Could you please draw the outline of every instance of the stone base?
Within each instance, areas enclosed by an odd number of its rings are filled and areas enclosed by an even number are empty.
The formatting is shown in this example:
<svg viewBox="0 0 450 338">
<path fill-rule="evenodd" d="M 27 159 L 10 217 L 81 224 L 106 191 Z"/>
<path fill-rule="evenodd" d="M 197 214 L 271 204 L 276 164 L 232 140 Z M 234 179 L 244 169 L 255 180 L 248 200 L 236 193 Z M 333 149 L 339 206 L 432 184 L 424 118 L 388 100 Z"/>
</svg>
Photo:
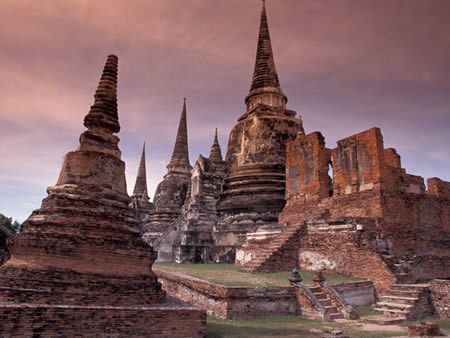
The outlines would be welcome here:
<svg viewBox="0 0 450 338">
<path fill-rule="evenodd" d="M 442 336 L 442 334 L 438 325 L 434 323 L 425 323 L 421 324 L 414 324 L 408 327 L 408 336 L 419 337 L 427 337 Z"/>
<path fill-rule="evenodd" d="M 95 336 L 122 337 L 143 336 L 160 337 L 206 337 L 206 312 L 202 310 L 172 298 L 168 297 L 165 302 L 158 304 L 127 307 L 97 306 L 52 305 L 40 304 L 17 304 L 6 302 L 0 302 L 0 336 L 72 336 L 91 337 Z"/>
</svg>

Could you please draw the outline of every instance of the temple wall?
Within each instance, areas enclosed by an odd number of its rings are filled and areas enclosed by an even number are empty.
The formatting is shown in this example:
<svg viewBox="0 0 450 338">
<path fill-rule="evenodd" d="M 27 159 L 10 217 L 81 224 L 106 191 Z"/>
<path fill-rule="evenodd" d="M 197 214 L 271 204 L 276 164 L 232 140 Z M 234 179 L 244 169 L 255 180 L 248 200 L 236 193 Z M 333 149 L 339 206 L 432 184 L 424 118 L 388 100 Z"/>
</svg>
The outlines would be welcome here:
<svg viewBox="0 0 450 338">
<path fill-rule="evenodd" d="M 272 315 L 289 315 L 299 314 L 299 305 L 294 287 L 265 288 L 261 287 L 227 287 L 177 273 L 154 270 L 164 289 L 170 296 L 195 305 L 220 318 L 236 320 L 262 317 Z M 332 285 L 348 303 L 355 306 L 370 305 L 374 303 L 374 285 L 369 281 L 358 281 L 336 284 Z"/>
<path fill-rule="evenodd" d="M 43 304 L 32 306 L 17 306 L 13 304 L 0 304 L 0 332 L 8 333 L 8 336 L 24 336 L 31 337 L 37 336 L 54 337 L 58 336 L 71 337 L 77 333 L 84 336 L 95 336 L 128 337 L 132 336 L 171 337 L 206 337 L 206 315 L 204 311 L 176 301 L 172 301 L 161 306 L 156 305 L 133 307 L 103 307 L 51 306 Z"/>
<path fill-rule="evenodd" d="M 446 319 L 450 319 L 450 280 L 436 279 L 430 282 L 431 297 L 434 307 L 435 312 L 440 316 L 440 318 Z"/>
<path fill-rule="evenodd" d="M 429 179 L 427 192 L 422 177 L 408 174 L 401 167 L 400 157 L 393 148 L 384 149 L 382 135 L 377 127 L 336 142 L 337 148 L 330 150 L 325 148 L 322 135 L 317 132 L 298 137 L 287 145 L 287 203 L 279 217 L 279 223 L 304 222 L 308 227 L 307 234 L 299 237 L 298 244 L 300 267 L 312 269 L 319 267 L 353 276 L 371 278 L 382 290 L 395 281 L 399 274 L 408 274 L 411 282 L 450 277 L 450 198 L 450 183 L 436 178 Z M 332 188 L 327 195 L 328 182 L 325 177 L 325 171 L 330 163 L 333 168 Z M 347 225 L 355 229 L 340 230 L 335 227 Z M 401 272 L 397 267 L 405 262 Z M 323 228 L 316 232 L 317 227 Z"/>
</svg>

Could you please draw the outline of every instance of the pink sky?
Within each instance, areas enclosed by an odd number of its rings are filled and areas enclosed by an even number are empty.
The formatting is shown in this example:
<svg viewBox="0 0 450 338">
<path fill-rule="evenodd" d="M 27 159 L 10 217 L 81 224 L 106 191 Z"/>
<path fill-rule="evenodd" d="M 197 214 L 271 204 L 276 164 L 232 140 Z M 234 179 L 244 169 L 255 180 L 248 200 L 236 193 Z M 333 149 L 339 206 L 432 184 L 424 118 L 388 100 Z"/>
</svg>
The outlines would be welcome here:
<svg viewBox="0 0 450 338">
<path fill-rule="evenodd" d="M 260 0 L 141 0 L 64 0 L 3 0 L 0 13 L 2 23 L 0 59 L 0 131 L 2 138 L 0 145 L 0 212 L 23 221 L 46 195 L 46 187 L 55 184 L 65 153 L 77 148 L 79 135 L 84 129 L 81 121 L 90 108 L 106 55 L 113 53 L 119 56 L 119 115 L 122 128 L 120 147 L 127 165 L 128 191 L 133 189 L 142 143 L 147 142 L 147 171 L 151 197 L 163 175 L 172 150 L 183 98 L 188 97 L 188 124 L 191 164 L 202 154 L 209 154 L 214 128 L 218 127 L 222 149 L 225 154 L 228 132 L 245 109 L 244 99 L 248 92 L 253 69 L 260 12 Z M 276 64 L 282 88 L 289 99 L 288 107 L 301 113 L 306 132 L 322 131 L 331 149 L 337 140 L 375 126 L 382 128 L 386 146 L 397 149 L 408 172 L 426 177 L 437 176 L 450 181 L 450 33 L 450 0 L 266 0 Z"/>
</svg>

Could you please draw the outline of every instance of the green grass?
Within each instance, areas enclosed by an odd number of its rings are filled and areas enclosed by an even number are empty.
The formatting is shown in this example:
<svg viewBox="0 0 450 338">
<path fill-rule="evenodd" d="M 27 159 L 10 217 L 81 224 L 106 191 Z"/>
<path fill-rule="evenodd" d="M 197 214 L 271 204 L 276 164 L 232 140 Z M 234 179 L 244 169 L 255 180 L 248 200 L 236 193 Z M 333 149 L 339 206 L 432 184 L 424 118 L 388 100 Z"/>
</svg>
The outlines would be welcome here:
<svg viewBox="0 0 450 338">
<path fill-rule="evenodd" d="M 376 315 L 377 313 L 373 308 L 372 306 L 359 306 L 361 307 L 356 307 L 355 310 L 358 315 L 360 318 L 363 317 L 367 316 Z"/>
<path fill-rule="evenodd" d="M 219 319 L 213 316 L 208 316 L 207 321 L 208 337 L 298 337 L 316 337 L 319 335 L 310 331 L 314 329 L 324 331 L 338 330 L 342 331 L 347 335 L 353 338 L 373 338 L 392 337 L 405 335 L 407 331 L 402 332 L 378 331 L 365 331 L 353 323 L 346 323 L 326 322 L 311 320 L 298 316 L 277 316 L 246 320 L 232 321 Z"/>
<path fill-rule="evenodd" d="M 256 287 L 258 286 L 272 288 L 289 286 L 288 278 L 291 273 L 287 271 L 271 273 L 253 273 L 247 272 L 232 264 L 187 264 L 165 263 L 155 263 L 153 267 L 164 271 L 181 273 L 217 284 L 228 286 L 241 287 Z M 347 281 L 354 281 L 359 279 L 352 278 L 341 275 L 324 273 L 326 280 L 331 283 L 339 283 Z M 307 271 L 300 271 L 304 284 L 312 284 L 313 272 Z"/>
</svg>

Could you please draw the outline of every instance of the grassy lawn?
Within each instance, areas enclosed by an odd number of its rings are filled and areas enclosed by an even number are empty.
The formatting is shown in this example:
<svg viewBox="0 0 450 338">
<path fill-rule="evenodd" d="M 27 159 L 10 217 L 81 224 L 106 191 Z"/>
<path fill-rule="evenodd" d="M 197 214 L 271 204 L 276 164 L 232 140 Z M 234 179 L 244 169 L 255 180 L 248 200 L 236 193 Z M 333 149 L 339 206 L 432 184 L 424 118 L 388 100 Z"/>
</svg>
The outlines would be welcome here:
<svg viewBox="0 0 450 338">
<path fill-rule="evenodd" d="M 323 322 L 314 320 L 310 320 L 299 316 L 277 316 L 255 319 L 234 321 L 218 319 L 214 316 L 208 316 L 207 321 L 208 337 L 290 337 L 316 337 L 319 335 L 310 330 L 320 330 L 324 332 L 334 330 L 342 331 L 347 335 L 353 338 L 375 338 L 390 337 L 407 336 L 407 327 L 414 323 L 419 321 L 408 321 L 396 326 L 395 331 L 393 326 L 371 326 L 357 321 L 335 322 Z M 450 335 L 450 320 L 442 320 L 436 317 L 430 317 L 423 319 L 427 322 L 436 322 L 440 327 L 443 334 Z M 371 307 L 361 307 L 356 309 L 357 313 L 363 316 L 373 314 Z"/>
<path fill-rule="evenodd" d="M 351 323 L 324 322 L 311 320 L 298 316 L 281 316 L 267 317 L 258 319 L 234 321 L 228 321 L 219 319 L 213 316 L 208 316 L 207 323 L 208 333 L 208 337 L 299 337 L 316 337 L 319 335 L 310 330 L 320 330 L 324 332 L 334 330 L 342 331 L 349 336 L 353 338 L 363 337 L 370 338 L 392 337 L 404 335 L 407 335 L 407 328 L 402 331 L 368 331 L 358 326 L 356 322 Z"/>
<path fill-rule="evenodd" d="M 155 263 L 153 267 L 160 270 L 172 272 L 177 272 L 211 282 L 217 284 L 228 286 L 255 287 L 259 286 L 272 288 L 275 287 L 289 286 L 288 278 L 291 272 L 259 273 L 252 273 L 242 270 L 237 266 L 230 264 L 187 264 L 165 263 Z M 359 280 L 341 275 L 324 273 L 326 280 L 331 283 L 336 283 Z M 307 271 L 300 271 L 304 284 L 312 284 L 313 272 Z"/>
</svg>

